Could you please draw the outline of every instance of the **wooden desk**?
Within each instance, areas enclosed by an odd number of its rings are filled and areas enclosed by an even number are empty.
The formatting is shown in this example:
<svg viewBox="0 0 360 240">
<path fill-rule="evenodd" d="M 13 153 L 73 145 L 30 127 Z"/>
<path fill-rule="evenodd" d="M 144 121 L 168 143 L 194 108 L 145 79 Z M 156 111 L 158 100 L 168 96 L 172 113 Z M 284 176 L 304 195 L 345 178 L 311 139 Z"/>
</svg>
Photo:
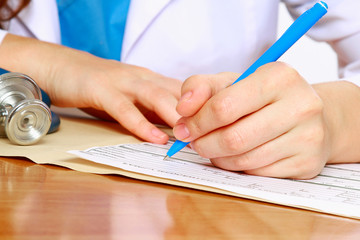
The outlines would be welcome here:
<svg viewBox="0 0 360 240">
<path fill-rule="evenodd" d="M 79 172 L 55 166 L 34 164 L 30 161 L 21 159 L 0 158 L 0 239 L 140 239 L 144 240 L 155 239 L 298 239 L 360 239 L 360 221 L 253 201 L 177 187 L 135 180 L 119 176 L 106 176 Z"/>
</svg>

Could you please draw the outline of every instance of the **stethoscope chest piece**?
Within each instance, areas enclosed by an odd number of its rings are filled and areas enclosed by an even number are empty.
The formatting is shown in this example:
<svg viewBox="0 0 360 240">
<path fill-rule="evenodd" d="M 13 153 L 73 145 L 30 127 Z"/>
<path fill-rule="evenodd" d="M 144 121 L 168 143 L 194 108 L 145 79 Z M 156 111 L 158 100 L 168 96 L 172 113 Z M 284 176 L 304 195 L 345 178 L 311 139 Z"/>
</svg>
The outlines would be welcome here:
<svg viewBox="0 0 360 240">
<path fill-rule="evenodd" d="M 0 137 L 6 137 L 13 143 L 21 145 L 30 145 L 39 141 L 49 130 L 51 123 L 51 112 L 48 106 L 42 101 L 41 90 L 31 78 L 25 75 L 18 73 L 7 73 L 0 75 Z"/>
</svg>

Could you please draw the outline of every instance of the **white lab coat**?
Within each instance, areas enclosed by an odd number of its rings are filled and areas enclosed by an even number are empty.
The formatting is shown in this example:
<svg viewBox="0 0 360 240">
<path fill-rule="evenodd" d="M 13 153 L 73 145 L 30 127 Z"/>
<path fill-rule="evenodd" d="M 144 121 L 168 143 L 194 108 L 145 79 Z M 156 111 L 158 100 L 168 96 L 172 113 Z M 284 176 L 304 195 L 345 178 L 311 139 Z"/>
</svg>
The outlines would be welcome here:
<svg viewBox="0 0 360 240">
<path fill-rule="evenodd" d="M 167 76 L 184 80 L 193 74 L 216 73 L 225 71 L 242 72 L 263 52 L 276 40 L 276 34 L 278 7 L 280 0 L 228 0 L 224 1 L 216 0 L 132 0 L 130 5 L 123 43 L 121 60 L 127 63 L 142 66 Z M 340 77 L 352 79 L 359 85 L 360 67 L 360 0 L 327 0 L 329 11 L 319 23 L 309 31 L 309 36 L 316 40 L 329 42 L 339 56 Z M 60 43 L 59 23 L 55 0 L 32 0 L 30 6 L 23 11 L 19 17 L 24 24 L 17 19 L 11 21 L 8 31 L 16 34 L 35 37 L 42 40 L 56 43 Z M 296 17 L 315 4 L 316 0 L 283 0 L 292 15 Z M 7 32 L 0 31 L 0 41 Z"/>
</svg>

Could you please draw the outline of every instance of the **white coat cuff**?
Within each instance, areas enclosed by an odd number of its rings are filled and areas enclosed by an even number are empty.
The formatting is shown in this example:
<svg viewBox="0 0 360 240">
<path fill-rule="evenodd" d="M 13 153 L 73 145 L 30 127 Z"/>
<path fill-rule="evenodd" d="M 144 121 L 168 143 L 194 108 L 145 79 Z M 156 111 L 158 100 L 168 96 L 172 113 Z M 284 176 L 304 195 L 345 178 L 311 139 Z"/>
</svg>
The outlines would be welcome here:
<svg viewBox="0 0 360 240">
<path fill-rule="evenodd" d="M 0 28 L 0 44 L 1 44 L 4 38 L 8 32 L 4 30 L 1 30 Z"/>
<path fill-rule="evenodd" d="M 340 79 L 341 80 L 347 81 L 352 83 L 358 86 L 359 88 L 360 86 L 360 73 L 359 75 L 355 75 L 351 77 Z"/>
</svg>

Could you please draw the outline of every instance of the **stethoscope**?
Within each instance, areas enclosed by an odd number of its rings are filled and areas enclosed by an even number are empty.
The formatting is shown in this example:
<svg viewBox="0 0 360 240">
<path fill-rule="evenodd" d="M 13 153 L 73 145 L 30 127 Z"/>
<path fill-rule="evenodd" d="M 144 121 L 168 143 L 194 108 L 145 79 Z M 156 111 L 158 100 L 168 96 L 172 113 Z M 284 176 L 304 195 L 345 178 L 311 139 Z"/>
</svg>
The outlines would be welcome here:
<svg viewBox="0 0 360 240">
<path fill-rule="evenodd" d="M 60 120 L 59 116 L 50 110 L 51 102 L 47 94 L 41 90 L 34 80 L 28 76 L 20 73 L 8 72 L 1 70 L 0 71 L 0 137 L 7 137 L 12 143 L 22 145 L 30 145 L 37 142 L 47 134 L 55 132 L 60 127 Z"/>
<path fill-rule="evenodd" d="M 36 143 L 47 134 L 57 131 L 60 125 L 60 120 L 59 116 L 50 110 L 51 102 L 49 96 L 42 90 L 38 86 L 35 81 L 28 76 L 20 73 L 10 73 L 0 67 L 0 137 L 6 137 L 13 143 L 21 145 L 30 145 Z M 28 36 L 37 39 L 35 35 L 18 16 L 16 18 L 19 24 L 21 24 Z"/>
</svg>

